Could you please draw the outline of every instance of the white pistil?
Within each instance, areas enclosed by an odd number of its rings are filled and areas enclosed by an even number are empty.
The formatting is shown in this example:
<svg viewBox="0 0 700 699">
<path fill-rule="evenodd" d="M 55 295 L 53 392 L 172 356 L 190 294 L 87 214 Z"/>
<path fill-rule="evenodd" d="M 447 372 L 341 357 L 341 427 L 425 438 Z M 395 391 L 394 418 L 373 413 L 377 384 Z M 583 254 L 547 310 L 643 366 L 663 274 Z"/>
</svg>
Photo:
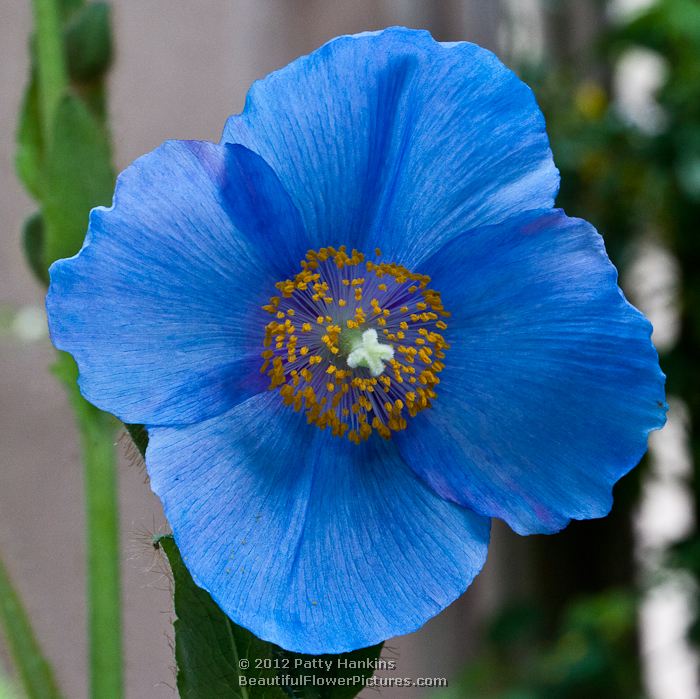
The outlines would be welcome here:
<svg viewBox="0 0 700 699">
<path fill-rule="evenodd" d="M 368 329 L 362 333 L 361 339 L 353 346 L 347 358 L 347 363 L 350 368 L 365 367 L 369 369 L 372 376 L 376 377 L 382 374 L 384 370 L 384 362 L 391 360 L 394 356 L 394 350 L 391 345 L 379 343 L 376 329 Z"/>
</svg>

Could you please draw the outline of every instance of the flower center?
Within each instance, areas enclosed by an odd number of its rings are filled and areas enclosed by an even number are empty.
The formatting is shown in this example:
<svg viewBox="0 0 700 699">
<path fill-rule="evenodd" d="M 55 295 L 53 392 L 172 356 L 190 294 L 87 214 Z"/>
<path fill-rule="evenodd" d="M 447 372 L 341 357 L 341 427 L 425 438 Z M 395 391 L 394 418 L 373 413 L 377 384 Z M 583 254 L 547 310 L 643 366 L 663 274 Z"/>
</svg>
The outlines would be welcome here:
<svg viewBox="0 0 700 699">
<path fill-rule="evenodd" d="M 373 260 L 366 259 L 363 253 L 343 247 L 330 247 L 308 252 L 296 277 L 276 283 L 279 294 L 262 308 L 274 317 L 265 327 L 262 373 L 270 377 L 270 389 L 278 389 L 287 405 L 306 413 L 309 422 L 358 444 L 375 432 L 386 438 L 407 427 L 407 418 L 432 405 L 448 345 L 441 333 L 448 327 L 443 319 L 451 315 L 443 308 L 439 293 L 429 288 L 430 278 L 393 263 L 379 262 L 381 252 L 377 249 Z"/>
</svg>

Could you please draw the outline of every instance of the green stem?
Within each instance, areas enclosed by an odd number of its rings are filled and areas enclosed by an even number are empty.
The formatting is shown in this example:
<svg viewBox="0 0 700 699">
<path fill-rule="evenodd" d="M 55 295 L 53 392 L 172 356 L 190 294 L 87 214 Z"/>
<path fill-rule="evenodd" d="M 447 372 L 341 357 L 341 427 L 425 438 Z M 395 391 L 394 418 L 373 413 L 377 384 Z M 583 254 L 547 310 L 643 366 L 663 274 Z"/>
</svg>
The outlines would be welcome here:
<svg viewBox="0 0 700 699">
<path fill-rule="evenodd" d="M 71 357 L 61 354 L 56 367 L 57 372 L 66 385 L 79 430 L 84 471 L 86 512 L 87 579 L 89 652 L 91 695 L 94 699 L 120 699 L 123 689 L 122 666 L 117 481 L 114 442 L 117 422 L 82 399 L 76 383 L 77 370 Z M 56 112 L 68 86 L 68 80 L 58 0 L 32 0 L 34 14 L 39 107 L 45 148 L 50 150 Z"/>
<path fill-rule="evenodd" d="M 118 508 L 115 443 L 117 423 L 112 417 L 94 407 L 81 396 L 76 383 L 77 371 L 74 362 L 68 355 L 62 354 L 59 359 L 58 370 L 67 387 L 79 430 L 84 468 L 86 511 L 88 620 L 91 696 L 95 699 L 119 699 L 123 693 L 120 599 Z"/>
<path fill-rule="evenodd" d="M 56 0 L 32 0 L 34 14 L 36 45 L 36 55 L 38 71 L 39 102 L 42 126 L 45 145 L 49 146 L 55 113 L 58 105 L 68 86 L 68 80 L 61 29 L 60 16 Z"/>
<path fill-rule="evenodd" d="M 4 629 L 16 669 L 22 681 L 25 693 L 29 699 L 57 699 L 61 696 L 58 689 L 50 666 L 41 651 L 30 624 L 28 617 L 20 599 L 11 582 L 1 559 L 0 560 L 0 622 Z"/>
</svg>

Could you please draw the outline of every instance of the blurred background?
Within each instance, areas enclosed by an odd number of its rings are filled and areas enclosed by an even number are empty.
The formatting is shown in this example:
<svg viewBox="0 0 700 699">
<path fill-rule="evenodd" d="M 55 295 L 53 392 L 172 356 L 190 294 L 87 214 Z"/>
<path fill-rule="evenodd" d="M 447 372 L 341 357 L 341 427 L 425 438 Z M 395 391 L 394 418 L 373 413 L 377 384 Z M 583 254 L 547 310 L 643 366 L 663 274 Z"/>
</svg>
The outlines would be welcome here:
<svg viewBox="0 0 700 699">
<path fill-rule="evenodd" d="M 606 520 L 574 524 L 559 536 L 520 538 L 496 522 L 487 568 L 462 599 L 416 634 L 388 642 L 386 655 L 397 660 L 399 676 L 447 677 L 449 689 L 382 690 L 381 697 L 453 699 L 697 699 L 700 695 L 698 674 L 700 546 L 697 527 L 700 499 L 700 5 L 696 0 L 440 0 L 203 0 L 175 3 L 168 0 L 113 0 L 112 16 L 115 50 L 108 104 L 117 170 L 168 138 L 218 140 L 227 115 L 241 110 L 249 83 L 337 35 L 397 24 L 426 28 L 440 41 L 470 40 L 493 50 L 534 88 L 545 115 L 563 185 L 557 205 L 594 223 L 603 235 L 628 297 L 650 317 L 668 381 L 671 410 L 666 430 L 653 435 L 648 459 L 617 486 L 614 511 Z M 23 0 L 4 0 L 0 6 L 0 360 L 0 548 L 67 697 L 87 697 L 82 483 L 76 434 L 63 390 L 47 371 L 54 355 L 46 336 L 42 290 L 25 267 L 20 242 L 21 223 L 35 209 L 14 175 L 16 118 L 29 69 L 30 7 Z M 127 696 L 136 699 L 174 697 L 170 589 L 163 562 L 150 544 L 150 535 L 167 530 L 158 501 L 150 494 L 141 462 L 125 437 L 121 441 L 120 491 Z M 0 664 L 10 673 L 9 659 L 0 644 Z"/>
</svg>

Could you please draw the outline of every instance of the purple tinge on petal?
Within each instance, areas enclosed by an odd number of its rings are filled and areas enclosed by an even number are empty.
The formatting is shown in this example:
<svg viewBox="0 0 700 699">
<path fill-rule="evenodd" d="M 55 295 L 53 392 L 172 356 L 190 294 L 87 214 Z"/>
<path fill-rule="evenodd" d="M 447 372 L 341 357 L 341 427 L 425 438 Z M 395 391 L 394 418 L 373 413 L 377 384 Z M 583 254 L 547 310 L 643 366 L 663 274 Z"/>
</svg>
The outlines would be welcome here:
<svg viewBox="0 0 700 699">
<path fill-rule="evenodd" d="M 617 284 L 617 275 L 594 228 L 583 220 L 567 218 L 561 211 L 531 212 L 497 226 L 471 231 L 450 243 L 422 266 L 452 312 L 447 339 L 450 344 L 433 407 L 417 415 L 409 428 L 395 437 L 404 460 L 441 495 L 487 516 L 502 518 L 520 534 L 561 530 L 569 520 L 604 517 L 612 506 L 612 485 L 638 463 L 646 450 L 648 433 L 665 423 L 664 379 L 650 338 L 651 324 L 625 300 Z"/>
</svg>

